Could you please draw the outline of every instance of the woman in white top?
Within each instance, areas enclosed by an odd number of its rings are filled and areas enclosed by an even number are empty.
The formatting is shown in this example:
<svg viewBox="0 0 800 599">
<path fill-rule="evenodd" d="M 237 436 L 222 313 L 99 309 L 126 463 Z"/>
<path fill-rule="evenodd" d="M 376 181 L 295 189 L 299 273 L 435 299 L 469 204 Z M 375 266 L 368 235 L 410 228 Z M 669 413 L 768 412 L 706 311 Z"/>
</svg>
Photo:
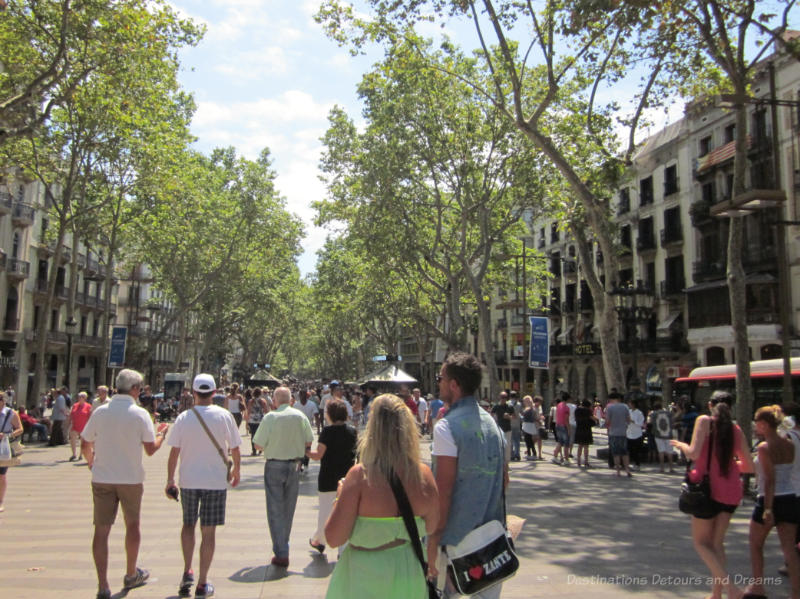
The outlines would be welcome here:
<svg viewBox="0 0 800 599">
<path fill-rule="evenodd" d="M 800 443 L 793 434 L 786 438 L 780 436 L 777 429 L 783 418 L 783 413 L 778 405 L 760 407 L 755 414 L 755 433 L 765 440 L 758 445 L 755 463 L 757 476 L 758 496 L 750 524 L 749 540 L 752 572 L 754 583 L 746 588 L 745 596 L 754 599 L 766 596 L 762 582 L 764 578 L 764 544 L 772 526 L 776 527 L 791 583 L 791 598 L 800 599 L 800 558 L 795 547 L 795 538 L 800 520 L 800 502 L 796 494 L 795 484 L 800 466 Z"/>
<path fill-rule="evenodd" d="M 635 464 L 637 468 L 641 468 L 641 455 L 643 444 L 643 438 L 645 423 L 645 419 L 644 415 L 639 408 L 638 400 L 633 399 L 628 402 L 630 413 L 630 421 L 627 428 L 626 435 L 628 443 L 628 450 L 631 461 Z"/>
<path fill-rule="evenodd" d="M 240 425 L 243 417 L 242 412 L 247 410 L 246 409 L 243 396 L 239 392 L 239 384 L 234 382 L 231 386 L 231 391 L 226 400 L 226 407 L 231 413 L 236 423 L 237 429 Z"/>
</svg>

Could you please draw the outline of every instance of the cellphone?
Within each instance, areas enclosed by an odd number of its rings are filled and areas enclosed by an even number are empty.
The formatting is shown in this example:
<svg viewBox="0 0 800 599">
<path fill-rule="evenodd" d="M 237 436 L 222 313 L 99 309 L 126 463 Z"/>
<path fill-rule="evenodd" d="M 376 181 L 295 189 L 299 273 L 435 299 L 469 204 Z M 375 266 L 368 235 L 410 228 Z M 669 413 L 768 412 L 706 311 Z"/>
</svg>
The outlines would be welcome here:
<svg viewBox="0 0 800 599">
<path fill-rule="evenodd" d="M 167 493 L 170 497 L 176 501 L 180 500 L 179 499 L 179 490 L 177 486 L 170 486 L 172 487 L 168 488 Z"/>
</svg>

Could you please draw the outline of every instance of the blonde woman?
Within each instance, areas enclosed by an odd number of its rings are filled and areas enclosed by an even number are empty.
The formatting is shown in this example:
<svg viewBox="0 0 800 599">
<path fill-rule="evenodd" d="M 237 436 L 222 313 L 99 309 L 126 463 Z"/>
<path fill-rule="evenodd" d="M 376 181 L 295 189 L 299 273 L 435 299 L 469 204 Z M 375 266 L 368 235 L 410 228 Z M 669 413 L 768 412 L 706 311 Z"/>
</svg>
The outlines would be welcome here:
<svg viewBox="0 0 800 599">
<path fill-rule="evenodd" d="M 397 475 L 407 495 L 420 535 L 430 534 L 436 529 L 438 521 L 438 494 L 431 470 L 419 460 L 419 430 L 414 417 L 404 402 L 394 395 L 384 394 L 371 402 L 366 430 L 359 442 L 359 461 L 340 483 L 332 512 L 325 527 L 325 536 L 329 545 L 336 547 L 348 542 L 333 572 L 326 596 L 330 599 L 379 596 L 383 599 L 425 599 L 427 595 L 425 576 L 414 552 L 389 481 L 393 475 Z"/>
<path fill-rule="evenodd" d="M 778 428 L 784 417 L 781 408 L 777 405 L 760 407 L 754 415 L 756 436 L 765 440 L 757 446 L 756 468 L 758 489 L 758 498 L 750 521 L 749 541 L 753 583 L 747 589 L 744 597 L 752 599 L 766 598 L 764 586 L 764 545 L 771 528 L 776 527 L 790 580 L 792 599 L 800 599 L 800 560 L 795 545 L 796 534 L 800 517 L 800 505 L 793 482 L 800 474 L 800 444 L 793 434 L 787 438 L 779 435 Z"/>
</svg>

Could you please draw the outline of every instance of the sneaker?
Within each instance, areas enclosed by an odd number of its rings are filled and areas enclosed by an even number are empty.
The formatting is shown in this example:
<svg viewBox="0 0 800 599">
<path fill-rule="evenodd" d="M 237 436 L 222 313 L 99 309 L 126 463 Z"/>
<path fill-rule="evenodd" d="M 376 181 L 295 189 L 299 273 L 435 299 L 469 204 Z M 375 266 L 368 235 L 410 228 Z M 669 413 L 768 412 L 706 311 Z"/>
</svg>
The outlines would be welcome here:
<svg viewBox="0 0 800 599">
<path fill-rule="evenodd" d="M 134 575 L 130 576 L 124 576 L 123 581 L 123 587 L 126 589 L 132 589 L 145 585 L 150 575 L 147 570 L 137 567 Z"/>
<path fill-rule="evenodd" d="M 194 579 L 193 570 L 188 571 L 183 573 L 183 575 L 179 585 L 179 589 L 178 594 L 181 597 L 189 597 L 191 593 L 191 587 L 194 583 Z"/>
<path fill-rule="evenodd" d="M 203 598 L 204 599 L 210 598 L 214 596 L 215 592 L 214 586 L 210 583 L 207 582 L 203 585 L 197 585 L 195 592 L 195 598 L 199 599 Z"/>
<path fill-rule="evenodd" d="M 550 460 L 552 464 L 560 465 L 561 463 L 561 461 L 554 457 Z"/>
</svg>

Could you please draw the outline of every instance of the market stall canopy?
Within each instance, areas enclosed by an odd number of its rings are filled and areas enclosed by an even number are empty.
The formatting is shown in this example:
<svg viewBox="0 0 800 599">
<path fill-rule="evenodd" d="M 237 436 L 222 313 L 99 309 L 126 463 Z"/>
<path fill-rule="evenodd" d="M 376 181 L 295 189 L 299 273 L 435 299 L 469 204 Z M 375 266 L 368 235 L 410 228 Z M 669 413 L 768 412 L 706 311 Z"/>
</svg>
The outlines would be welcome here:
<svg viewBox="0 0 800 599">
<path fill-rule="evenodd" d="M 255 371 L 253 375 L 247 380 L 250 387 L 259 386 L 268 386 L 272 388 L 276 388 L 282 384 L 282 381 L 278 379 L 264 369 L 260 369 Z"/>
<path fill-rule="evenodd" d="M 419 381 L 404 371 L 394 364 L 388 364 L 364 377 L 360 382 L 361 385 L 368 384 L 415 384 Z"/>
</svg>

